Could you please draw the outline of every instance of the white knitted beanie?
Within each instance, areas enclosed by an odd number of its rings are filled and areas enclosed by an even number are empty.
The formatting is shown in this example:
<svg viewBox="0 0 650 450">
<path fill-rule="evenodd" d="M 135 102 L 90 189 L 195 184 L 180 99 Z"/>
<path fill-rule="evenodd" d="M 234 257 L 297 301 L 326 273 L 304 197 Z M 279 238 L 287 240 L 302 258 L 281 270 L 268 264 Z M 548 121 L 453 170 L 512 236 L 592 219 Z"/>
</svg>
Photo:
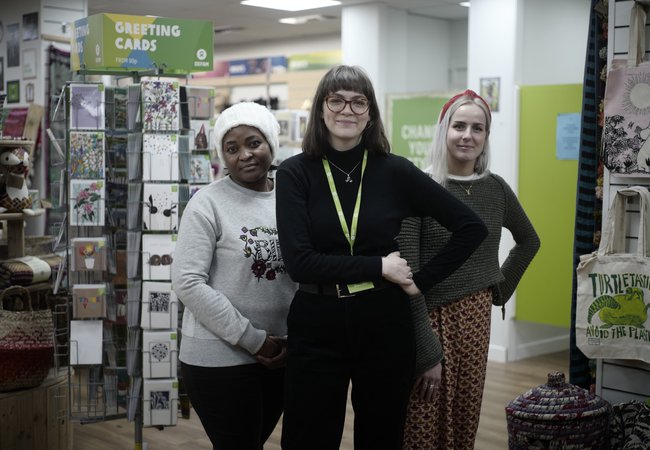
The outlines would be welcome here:
<svg viewBox="0 0 650 450">
<path fill-rule="evenodd" d="M 279 135 L 280 127 L 275 117 L 268 108 L 259 104 L 251 102 L 242 102 L 233 105 L 223 111 L 217 119 L 214 128 L 214 144 L 220 159 L 223 163 L 223 139 L 226 133 L 233 128 L 242 125 L 252 126 L 258 129 L 264 136 L 269 144 L 272 156 L 274 157 L 279 146 Z"/>
</svg>

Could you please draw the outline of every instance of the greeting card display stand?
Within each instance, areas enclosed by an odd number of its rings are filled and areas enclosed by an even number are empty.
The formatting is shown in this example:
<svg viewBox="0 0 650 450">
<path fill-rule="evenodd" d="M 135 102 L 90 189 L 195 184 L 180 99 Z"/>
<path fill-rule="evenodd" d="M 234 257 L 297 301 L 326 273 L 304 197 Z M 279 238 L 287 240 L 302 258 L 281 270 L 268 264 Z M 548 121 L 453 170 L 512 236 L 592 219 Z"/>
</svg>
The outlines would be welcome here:
<svg viewBox="0 0 650 450">
<path fill-rule="evenodd" d="M 52 189 L 59 201 L 56 207 L 65 212 L 63 221 L 55 226 L 66 255 L 65 276 L 60 279 L 60 289 L 68 295 L 66 312 L 69 325 L 66 360 L 69 376 L 71 418 L 84 423 L 125 417 L 134 423 L 135 445 L 142 447 L 144 426 L 161 427 L 175 425 L 180 403 L 187 399 L 179 389 L 178 356 L 179 341 L 178 318 L 182 308 L 171 288 L 171 263 L 179 219 L 189 198 L 191 138 L 192 132 L 181 118 L 181 109 L 187 111 L 186 100 L 179 99 L 170 127 L 160 120 L 170 111 L 156 108 L 161 104 L 159 95 L 171 95 L 180 91 L 178 81 L 161 81 L 162 72 L 78 73 L 83 81 L 67 82 L 52 120 L 65 120 L 66 136 L 49 136 L 53 148 L 52 159 L 60 161 L 60 180 Z M 85 81 L 87 75 L 113 75 L 132 81 L 127 87 Z M 173 143 L 173 152 L 158 155 L 152 148 L 143 146 L 144 136 Z M 167 250 L 157 247 L 163 240 Z M 160 173 L 160 166 L 170 169 Z"/>
</svg>

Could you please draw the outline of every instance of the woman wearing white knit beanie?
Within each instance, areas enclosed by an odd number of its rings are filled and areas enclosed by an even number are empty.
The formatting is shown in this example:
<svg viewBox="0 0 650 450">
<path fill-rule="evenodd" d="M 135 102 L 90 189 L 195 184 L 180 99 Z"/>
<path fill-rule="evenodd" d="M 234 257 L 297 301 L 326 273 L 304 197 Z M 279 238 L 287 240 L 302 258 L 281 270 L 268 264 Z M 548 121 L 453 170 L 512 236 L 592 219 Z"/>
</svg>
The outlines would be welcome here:
<svg viewBox="0 0 650 450">
<path fill-rule="evenodd" d="M 266 107 L 253 103 L 238 103 L 223 111 L 216 122 L 214 130 L 215 147 L 229 175 L 196 192 L 186 207 L 180 225 L 172 269 L 172 280 L 176 293 L 185 306 L 179 359 L 188 395 L 215 449 L 260 449 L 275 427 L 282 412 L 284 376 L 286 317 L 296 286 L 288 276 L 279 248 L 275 215 L 275 186 L 269 172 L 278 144 L 279 124 Z"/>
</svg>

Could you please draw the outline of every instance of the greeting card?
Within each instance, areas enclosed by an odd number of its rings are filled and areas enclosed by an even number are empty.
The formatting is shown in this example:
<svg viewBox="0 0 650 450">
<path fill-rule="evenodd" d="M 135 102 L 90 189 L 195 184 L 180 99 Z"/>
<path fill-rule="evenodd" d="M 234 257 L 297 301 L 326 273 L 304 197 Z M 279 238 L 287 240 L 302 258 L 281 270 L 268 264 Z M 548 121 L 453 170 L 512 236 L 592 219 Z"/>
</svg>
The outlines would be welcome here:
<svg viewBox="0 0 650 450">
<path fill-rule="evenodd" d="M 70 364 L 75 365 L 98 364 L 102 364 L 102 342 L 103 320 L 72 320 L 70 323 Z"/>
<path fill-rule="evenodd" d="M 94 129 L 92 130 L 104 129 L 105 121 L 105 90 L 103 84 L 70 84 L 70 107 L 69 114 L 71 130 L 82 129 Z"/>
<path fill-rule="evenodd" d="M 96 318 L 102 318 L 106 317 L 106 284 L 78 284 L 74 285 L 72 290 L 73 298 L 73 316 L 75 319 Z"/>
<path fill-rule="evenodd" d="M 151 81 L 144 81 L 141 83 L 142 87 L 143 129 L 146 131 L 178 131 L 180 127 L 180 107 L 179 86 L 178 82 L 173 82 L 155 80 Z"/>
<path fill-rule="evenodd" d="M 190 121 L 191 132 L 190 130 L 191 147 L 196 150 L 208 150 L 212 145 L 213 127 L 210 120 L 193 120 Z"/>
<path fill-rule="evenodd" d="M 279 110 L 274 112 L 277 121 L 280 126 L 280 131 L 278 136 L 280 144 L 285 144 L 291 141 L 293 136 L 293 130 L 294 122 L 292 112 L 288 110 Z"/>
<path fill-rule="evenodd" d="M 178 412 L 178 381 L 175 379 L 167 379 L 155 380 L 145 379 L 143 383 L 143 418 L 145 427 L 164 425 L 176 425 Z"/>
<path fill-rule="evenodd" d="M 171 283 L 165 282 L 154 282 L 146 281 L 142 283 L 142 300 L 141 327 L 144 329 L 176 329 L 178 325 L 178 300 L 176 295 L 172 288 Z"/>
<path fill-rule="evenodd" d="M 177 231 L 178 223 L 179 189 L 179 184 L 157 184 L 145 183 L 143 189 L 144 193 L 143 212 L 143 230 L 168 231 Z"/>
<path fill-rule="evenodd" d="M 115 323 L 121 325 L 126 325 L 127 321 L 128 290 L 124 289 L 115 289 L 114 294 L 115 298 L 116 310 L 116 314 Z"/>
<path fill-rule="evenodd" d="M 116 249 L 115 251 L 116 271 L 112 279 L 112 283 L 115 285 L 123 285 L 127 284 L 127 268 L 128 252 L 124 249 Z"/>
<path fill-rule="evenodd" d="M 142 145 L 142 177 L 144 181 L 179 181 L 178 140 L 178 135 L 174 134 L 162 134 L 144 133 Z"/>
<path fill-rule="evenodd" d="M 105 137 L 104 132 L 75 132 L 73 131 L 69 133 L 69 164 L 71 178 L 95 179 L 104 177 L 105 169 L 104 171 Z"/>
<path fill-rule="evenodd" d="M 212 169 L 210 155 L 206 153 L 193 153 L 190 158 L 190 176 L 189 183 L 208 183 L 212 181 Z"/>
<path fill-rule="evenodd" d="M 168 234 L 144 234 L 142 237 L 142 280 L 171 280 L 171 266 L 176 243 L 176 235 Z"/>
<path fill-rule="evenodd" d="M 133 130 L 139 127 L 140 118 L 141 112 L 141 89 L 140 84 L 132 84 L 127 87 L 127 95 L 128 99 L 127 108 L 127 130 Z"/>
<path fill-rule="evenodd" d="M 213 87 L 193 86 L 187 86 L 187 96 L 189 113 L 190 119 L 209 119 L 214 116 L 215 91 Z"/>
<path fill-rule="evenodd" d="M 177 374 L 177 331 L 157 331 L 143 330 L 143 378 L 175 378 Z"/>
<path fill-rule="evenodd" d="M 206 185 L 190 185 L 189 188 L 189 196 L 190 198 L 194 196 L 201 188 L 205 186 Z"/>
<path fill-rule="evenodd" d="M 125 129 L 127 126 L 127 113 L 128 93 L 128 89 L 124 87 L 107 86 L 105 95 L 106 101 L 106 128 L 115 130 L 116 129 Z"/>
<path fill-rule="evenodd" d="M 113 131 L 113 132 L 106 133 L 106 157 L 109 167 L 115 169 L 122 169 L 127 167 L 127 154 L 128 134 L 124 132 L 117 132 Z"/>
<path fill-rule="evenodd" d="M 87 238 L 71 238 L 72 253 L 71 258 L 71 269 L 74 271 L 103 271 L 107 269 L 107 246 L 105 237 L 91 237 Z"/>
<path fill-rule="evenodd" d="M 99 179 L 95 180 L 76 180 L 70 180 L 70 225 L 75 226 L 103 226 L 105 222 L 105 191 L 104 180 Z"/>
</svg>

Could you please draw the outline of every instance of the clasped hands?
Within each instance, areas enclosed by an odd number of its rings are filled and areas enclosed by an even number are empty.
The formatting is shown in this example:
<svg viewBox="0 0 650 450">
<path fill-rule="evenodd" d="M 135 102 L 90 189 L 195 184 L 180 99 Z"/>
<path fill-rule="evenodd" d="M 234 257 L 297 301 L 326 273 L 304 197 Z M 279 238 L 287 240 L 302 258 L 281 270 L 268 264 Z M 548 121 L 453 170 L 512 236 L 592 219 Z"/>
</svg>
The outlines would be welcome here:
<svg viewBox="0 0 650 450">
<path fill-rule="evenodd" d="M 285 366 L 287 353 L 286 344 L 286 339 L 281 337 L 270 335 L 267 336 L 262 346 L 254 356 L 263 365 L 271 369 L 279 368 Z"/>
<path fill-rule="evenodd" d="M 410 267 L 405 259 L 401 258 L 399 251 L 395 251 L 382 258 L 382 276 L 387 280 L 401 286 L 404 291 L 410 296 L 414 296 L 421 293 L 419 289 L 414 282 L 412 278 L 413 274 Z"/>
</svg>

